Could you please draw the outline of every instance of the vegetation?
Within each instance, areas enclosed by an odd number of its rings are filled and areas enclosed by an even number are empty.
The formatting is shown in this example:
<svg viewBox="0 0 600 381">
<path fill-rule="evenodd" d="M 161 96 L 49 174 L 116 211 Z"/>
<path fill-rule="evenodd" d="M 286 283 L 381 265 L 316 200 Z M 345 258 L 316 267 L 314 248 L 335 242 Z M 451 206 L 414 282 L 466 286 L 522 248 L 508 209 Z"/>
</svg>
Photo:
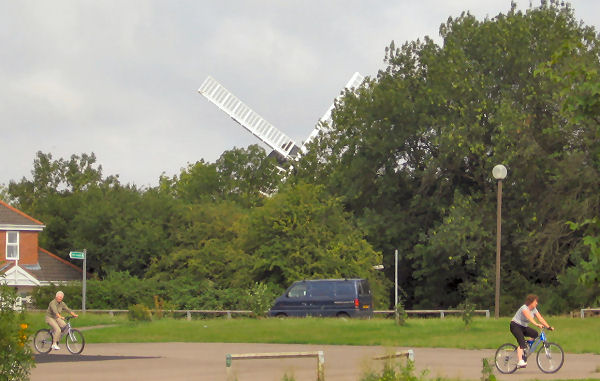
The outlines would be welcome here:
<svg viewBox="0 0 600 381">
<path fill-rule="evenodd" d="M 383 370 L 381 374 L 373 371 L 368 371 L 362 376 L 361 381 L 423 381 L 427 380 L 427 371 L 423 371 L 420 375 L 415 375 L 415 369 L 414 362 L 410 360 L 405 361 L 389 360 L 385 362 Z"/>
<path fill-rule="evenodd" d="M 393 41 L 385 51 L 384 68 L 353 93 L 347 92 L 333 110 L 333 122 L 311 144 L 309 151 L 288 171 L 284 181 L 274 162 L 257 146 L 227 151 L 214 163 L 198 161 L 171 178 L 162 176 L 157 187 L 145 188 L 121 184 L 116 176 L 104 177 L 94 154 L 73 155 L 70 159 L 54 159 L 50 153 L 37 153 L 31 177 L 0 187 L 0 197 L 45 223 L 40 245 L 64 257 L 72 249 L 87 248 L 89 265 L 98 283 L 90 282 L 90 305 L 125 308 L 140 303 L 151 306 L 156 295 L 177 308 L 238 308 L 248 302 L 248 291 L 260 283 L 262 295 L 276 295 L 297 279 L 325 277 L 366 277 L 372 282 L 377 308 L 390 308 L 394 248 L 400 252 L 400 280 L 405 308 L 452 308 L 466 302 L 479 309 L 491 309 L 494 299 L 496 187 L 490 171 L 499 162 L 508 167 L 503 200 L 501 314 L 511 314 L 529 291 L 540 295 L 543 313 L 559 313 L 600 303 L 599 269 L 600 209 L 600 42 L 596 30 L 577 21 L 569 5 L 547 0 L 522 12 L 513 4 L 507 13 L 480 20 L 466 12 L 440 25 L 441 45 L 428 38 L 404 43 L 400 48 Z M 371 267 L 384 262 L 385 273 L 376 273 Z"/>
<path fill-rule="evenodd" d="M 16 294 L 13 288 L 0 284 L 0 380 L 12 380 L 16 381 L 23 380 L 28 380 L 31 368 L 35 366 L 32 356 L 31 347 L 26 345 L 32 330 L 26 322 L 24 314 L 15 312 L 13 308 L 16 298 Z"/>
</svg>

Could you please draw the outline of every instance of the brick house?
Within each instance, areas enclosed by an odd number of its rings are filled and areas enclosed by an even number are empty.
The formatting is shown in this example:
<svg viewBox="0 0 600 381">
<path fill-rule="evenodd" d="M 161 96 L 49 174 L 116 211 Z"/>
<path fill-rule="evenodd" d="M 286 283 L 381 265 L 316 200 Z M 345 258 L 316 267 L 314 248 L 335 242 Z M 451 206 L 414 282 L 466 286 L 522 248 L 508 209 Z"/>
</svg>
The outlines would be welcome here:
<svg viewBox="0 0 600 381">
<path fill-rule="evenodd" d="M 46 227 L 43 223 L 0 200 L 0 273 L 5 276 L 0 278 L 0 282 L 16 287 L 19 295 L 24 296 L 30 294 L 33 287 L 48 285 L 52 283 L 58 284 L 70 281 L 82 281 L 82 269 L 40 247 L 38 243 L 38 235 Z"/>
</svg>

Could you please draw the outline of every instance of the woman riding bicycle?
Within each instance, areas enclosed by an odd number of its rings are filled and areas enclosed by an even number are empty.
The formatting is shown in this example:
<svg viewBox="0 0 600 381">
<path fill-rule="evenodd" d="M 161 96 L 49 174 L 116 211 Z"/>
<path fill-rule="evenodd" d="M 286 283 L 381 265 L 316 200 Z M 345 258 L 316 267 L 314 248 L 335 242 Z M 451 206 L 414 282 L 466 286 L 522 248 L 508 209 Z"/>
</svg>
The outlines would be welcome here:
<svg viewBox="0 0 600 381">
<path fill-rule="evenodd" d="M 545 327 L 551 330 L 554 330 L 545 320 L 536 308 L 538 304 L 538 296 L 534 294 L 528 294 L 525 299 L 525 304 L 521 306 L 512 319 L 510 325 L 510 330 L 517 340 L 519 345 L 517 349 L 518 362 L 517 367 L 524 367 L 528 364 L 523 359 L 524 348 L 527 348 L 527 344 L 525 340 L 525 336 L 530 337 L 533 339 L 537 338 L 538 332 L 534 329 L 529 327 L 529 322 L 538 327 L 541 328 Z M 540 323 L 535 322 L 536 317 Z"/>
</svg>

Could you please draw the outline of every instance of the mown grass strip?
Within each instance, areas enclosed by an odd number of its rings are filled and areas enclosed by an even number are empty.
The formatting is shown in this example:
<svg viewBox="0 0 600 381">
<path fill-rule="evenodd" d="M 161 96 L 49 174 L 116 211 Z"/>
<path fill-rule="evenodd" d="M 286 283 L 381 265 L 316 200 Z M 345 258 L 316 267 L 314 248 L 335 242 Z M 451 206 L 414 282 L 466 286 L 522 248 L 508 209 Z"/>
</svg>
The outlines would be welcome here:
<svg viewBox="0 0 600 381">
<path fill-rule="evenodd" d="M 85 331 L 86 341 L 91 343 L 110 342 L 229 342 L 352 345 L 370 345 L 477 349 L 496 348 L 502 343 L 515 341 L 508 329 L 509 318 L 493 319 L 475 318 L 467 329 L 462 320 L 456 317 L 429 319 L 410 318 L 404 326 L 397 326 L 392 319 L 374 319 L 370 320 L 309 318 L 295 319 L 263 319 L 241 318 L 230 319 L 220 318 L 202 320 L 164 319 L 146 323 L 129 322 L 124 316 L 111 317 L 107 315 L 85 314 L 72 322 L 75 327 L 106 325 L 114 325 L 106 328 Z M 560 344 L 568 353 L 600 353 L 600 319 L 595 318 L 583 319 L 575 319 L 563 317 L 552 317 L 548 319 L 558 330 L 548 333 L 549 340 Z M 31 314 L 28 319 L 32 324 L 32 329 L 36 330 L 45 326 L 42 314 Z"/>
</svg>

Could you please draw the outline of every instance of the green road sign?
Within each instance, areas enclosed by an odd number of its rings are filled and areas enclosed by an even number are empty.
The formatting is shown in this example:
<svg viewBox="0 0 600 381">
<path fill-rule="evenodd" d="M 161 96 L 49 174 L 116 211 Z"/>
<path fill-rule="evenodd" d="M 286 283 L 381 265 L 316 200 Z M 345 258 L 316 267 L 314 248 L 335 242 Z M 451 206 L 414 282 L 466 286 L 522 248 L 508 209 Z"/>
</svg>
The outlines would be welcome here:
<svg viewBox="0 0 600 381">
<path fill-rule="evenodd" d="M 72 259 L 84 259 L 85 257 L 84 252 L 71 251 L 69 254 L 69 257 Z"/>
</svg>

